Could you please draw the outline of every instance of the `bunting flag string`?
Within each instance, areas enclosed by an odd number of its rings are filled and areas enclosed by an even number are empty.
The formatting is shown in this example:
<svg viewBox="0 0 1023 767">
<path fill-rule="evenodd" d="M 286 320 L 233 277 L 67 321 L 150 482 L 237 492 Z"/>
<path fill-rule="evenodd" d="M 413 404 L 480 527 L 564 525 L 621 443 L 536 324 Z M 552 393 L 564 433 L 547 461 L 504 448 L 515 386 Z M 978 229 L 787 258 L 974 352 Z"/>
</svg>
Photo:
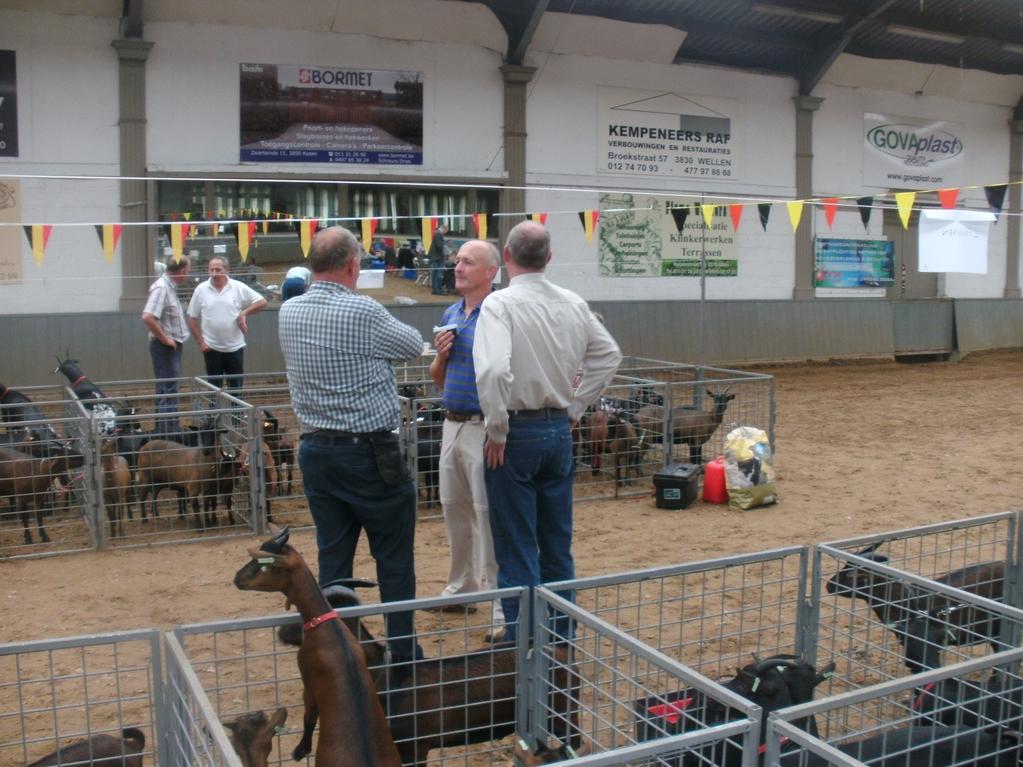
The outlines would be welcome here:
<svg viewBox="0 0 1023 767">
<path fill-rule="evenodd" d="M 678 232 L 681 233 L 684 227 L 685 223 L 690 211 L 689 206 L 677 206 L 669 209 L 676 226 Z"/>
<path fill-rule="evenodd" d="M 122 232 L 122 226 L 119 224 L 104 224 L 94 226 L 101 243 L 106 261 L 111 264 L 113 263 L 114 254 Z"/>
<path fill-rule="evenodd" d="M 175 263 L 180 262 L 183 256 L 183 250 L 186 238 L 183 229 L 183 225 L 178 223 L 172 223 L 170 226 L 172 256 Z"/>
<path fill-rule="evenodd" d="M 700 208 L 706 228 L 709 229 L 712 227 L 712 221 L 716 206 L 713 204 L 701 204 Z"/>
<path fill-rule="evenodd" d="M 857 207 L 858 207 L 861 219 L 865 230 L 868 229 L 872 211 L 874 198 L 871 196 L 865 196 L 856 199 Z"/>
<path fill-rule="evenodd" d="M 308 254 L 312 238 L 317 227 L 318 221 L 313 219 L 304 219 L 299 222 L 299 233 L 300 245 L 304 258 L 308 258 Z"/>
<path fill-rule="evenodd" d="M 428 253 L 432 245 L 434 232 L 438 224 L 438 217 L 423 217 L 421 230 L 422 236 L 422 240 L 424 251 Z"/>
<path fill-rule="evenodd" d="M 598 210 L 588 210 L 579 212 L 579 217 L 583 227 L 585 239 L 587 243 L 592 243 L 594 232 L 597 226 L 600 214 Z"/>
<path fill-rule="evenodd" d="M 834 221 L 838 205 L 838 198 L 834 197 L 824 198 L 824 203 L 823 208 L 826 221 L 829 229 L 833 228 Z"/>
<path fill-rule="evenodd" d="M 908 192 L 900 192 L 895 194 L 895 198 L 900 218 L 904 229 L 908 230 L 908 227 L 916 194 L 915 192 L 910 191 Z"/>
<path fill-rule="evenodd" d="M 804 204 L 803 200 L 794 200 L 786 203 L 790 221 L 793 233 L 797 230 L 800 222 Z"/>
<path fill-rule="evenodd" d="M 237 226 L 237 240 L 239 252 L 243 263 L 247 262 L 248 254 L 250 247 L 255 235 L 256 221 L 240 222 Z"/>
<path fill-rule="evenodd" d="M 1007 189 L 1007 184 L 1002 184 L 998 185 L 984 186 L 985 195 L 991 210 L 995 215 L 997 220 L 998 215 L 1002 210 L 1003 204 Z"/>
<path fill-rule="evenodd" d="M 761 203 L 757 205 L 760 222 L 764 231 L 766 232 L 767 226 L 771 211 L 772 206 L 771 203 Z"/>
<path fill-rule="evenodd" d="M 262 232 L 264 235 L 268 234 L 269 228 L 269 213 L 261 221 L 262 228 Z"/>
<path fill-rule="evenodd" d="M 45 252 L 47 246 L 53 229 L 52 225 L 45 225 L 36 224 L 23 227 L 29 240 L 37 266 L 41 266 L 44 260 Z"/>
<path fill-rule="evenodd" d="M 545 226 L 548 218 L 548 213 L 529 213 L 528 218 L 534 222 Z"/>
<path fill-rule="evenodd" d="M 486 213 L 472 213 L 472 220 L 477 233 L 477 238 L 483 240 L 487 238 L 488 225 Z"/>
<path fill-rule="evenodd" d="M 379 219 L 375 218 L 363 218 L 361 221 L 362 246 L 368 252 L 370 251 L 373 237 L 379 226 Z"/>
<path fill-rule="evenodd" d="M 959 190 L 960 189 L 946 189 L 938 190 L 938 194 L 940 205 L 943 209 L 951 209 L 955 208 Z"/>
<path fill-rule="evenodd" d="M 731 219 L 734 231 L 738 232 L 744 208 L 744 206 L 740 204 L 733 204 L 728 206 L 729 208 L 729 215 Z"/>
</svg>

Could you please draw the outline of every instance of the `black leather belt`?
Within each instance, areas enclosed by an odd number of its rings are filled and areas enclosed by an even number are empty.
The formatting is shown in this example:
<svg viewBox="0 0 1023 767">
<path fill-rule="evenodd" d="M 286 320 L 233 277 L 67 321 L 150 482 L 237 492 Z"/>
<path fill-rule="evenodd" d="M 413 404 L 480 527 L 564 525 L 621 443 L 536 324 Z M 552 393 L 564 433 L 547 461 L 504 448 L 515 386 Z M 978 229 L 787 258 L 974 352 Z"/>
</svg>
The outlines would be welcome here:
<svg viewBox="0 0 1023 767">
<path fill-rule="evenodd" d="M 535 410 L 508 410 L 509 419 L 549 420 L 567 417 L 567 409 L 561 408 L 542 408 Z"/>
<path fill-rule="evenodd" d="M 306 440 L 320 444 L 337 445 L 346 445 L 366 443 L 370 441 L 370 433 L 356 433 L 344 431 L 324 429 L 320 429 L 311 432 L 303 433 L 299 438 L 304 441 Z"/>
<path fill-rule="evenodd" d="M 484 416 L 480 413 L 472 413 L 447 410 L 444 414 L 445 419 L 456 422 L 482 422 Z"/>
</svg>

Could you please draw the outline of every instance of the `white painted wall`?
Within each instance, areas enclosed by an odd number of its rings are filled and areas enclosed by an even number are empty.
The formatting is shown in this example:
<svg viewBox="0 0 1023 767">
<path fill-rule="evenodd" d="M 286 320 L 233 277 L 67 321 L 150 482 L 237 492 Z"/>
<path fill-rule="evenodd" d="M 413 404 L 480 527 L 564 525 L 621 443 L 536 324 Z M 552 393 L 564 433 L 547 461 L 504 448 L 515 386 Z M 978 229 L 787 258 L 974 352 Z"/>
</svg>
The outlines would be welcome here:
<svg viewBox="0 0 1023 767">
<path fill-rule="evenodd" d="M 59 174 L 112 175 L 118 174 L 118 68 L 116 51 L 109 45 L 117 34 L 117 20 L 0 10 L 0 48 L 16 51 L 19 149 L 18 158 L 0 158 L 0 174 L 33 175 Z M 0 314 L 110 310 L 118 307 L 121 289 L 121 265 L 119 248 L 112 265 L 106 262 L 93 223 L 119 220 L 119 194 L 116 182 L 20 179 L 22 219 L 27 223 L 82 224 L 54 227 L 42 266 L 37 266 L 27 236 L 20 237 L 23 283 L 0 286 Z"/>
</svg>

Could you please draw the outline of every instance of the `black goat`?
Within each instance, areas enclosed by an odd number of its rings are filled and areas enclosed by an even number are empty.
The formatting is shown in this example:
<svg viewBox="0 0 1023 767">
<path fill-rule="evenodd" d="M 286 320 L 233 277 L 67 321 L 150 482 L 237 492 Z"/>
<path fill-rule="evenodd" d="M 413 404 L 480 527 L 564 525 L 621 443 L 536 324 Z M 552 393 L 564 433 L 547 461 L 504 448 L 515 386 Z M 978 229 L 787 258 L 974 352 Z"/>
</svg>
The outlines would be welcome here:
<svg viewBox="0 0 1023 767">
<path fill-rule="evenodd" d="M 994 726 L 1001 726 L 1023 732 L 1023 683 L 1018 676 L 995 669 L 985 681 L 968 681 L 953 677 L 929 684 L 917 690 L 911 707 L 927 722 L 952 726 L 963 726 L 983 729 Z"/>
<path fill-rule="evenodd" d="M 997 616 L 978 610 L 971 605 L 956 604 L 943 595 L 922 592 L 906 583 L 850 563 L 828 580 L 826 587 L 828 593 L 866 601 L 880 622 L 892 629 L 903 649 L 906 667 L 913 673 L 940 666 L 941 649 L 945 644 L 970 645 L 989 641 L 994 650 L 1004 649 L 998 641 L 1000 622 Z M 968 566 L 948 572 L 934 580 L 947 585 L 997 601 L 1002 600 L 1004 581 L 1004 562 L 989 562 Z M 885 542 L 881 541 L 863 549 L 855 555 L 881 563 L 889 562 L 888 557 L 875 551 Z"/>
<path fill-rule="evenodd" d="M 21 392 L 0 384 L 0 420 L 7 424 L 9 428 L 18 425 L 28 429 L 32 436 L 33 440 L 40 442 L 59 442 L 59 436 L 32 400 Z"/>
<path fill-rule="evenodd" d="M 724 391 L 716 393 L 708 391 L 714 403 L 714 409 L 709 411 L 696 407 L 674 406 L 671 411 L 671 432 L 673 444 L 687 444 L 691 463 L 702 464 L 702 448 L 721 424 L 729 402 L 735 399 L 735 395 Z M 662 431 L 664 420 L 664 406 L 650 404 L 640 408 L 635 417 L 637 426 L 652 443 L 659 443 L 663 440 Z"/>
<path fill-rule="evenodd" d="M 420 405 L 417 412 L 416 423 L 416 462 L 417 476 L 422 475 L 424 484 L 421 489 L 426 489 L 427 506 L 439 502 L 439 471 L 444 413 L 443 409 L 432 403 Z"/>
<path fill-rule="evenodd" d="M 831 675 L 836 664 L 832 663 L 819 670 L 794 655 L 776 655 L 755 662 L 737 670 L 736 676 L 721 685 L 761 707 L 763 711 L 759 739 L 760 744 L 765 744 L 768 713 L 779 709 L 811 701 L 816 687 Z M 732 721 L 740 716 L 738 712 L 694 689 L 689 689 L 667 696 L 668 704 L 660 703 L 661 698 L 637 700 L 637 739 L 641 741 Z M 713 764 L 722 767 L 737 767 L 742 764 L 742 750 L 739 744 L 728 742 L 699 747 L 683 755 L 683 766 Z M 815 737 L 818 732 L 815 718 L 809 717 L 794 723 Z M 653 717 L 660 717 L 667 722 L 656 722 Z"/>
<path fill-rule="evenodd" d="M 109 436 L 114 434 L 116 427 L 116 410 L 105 402 L 98 402 L 94 400 L 107 400 L 106 394 L 83 373 L 77 360 L 68 357 L 63 360 L 58 359 L 58 366 L 53 372 L 63 374 L 68 380 L 72 391 L 75 395 L 91 413 L 100 433 Z"/>
</svg>

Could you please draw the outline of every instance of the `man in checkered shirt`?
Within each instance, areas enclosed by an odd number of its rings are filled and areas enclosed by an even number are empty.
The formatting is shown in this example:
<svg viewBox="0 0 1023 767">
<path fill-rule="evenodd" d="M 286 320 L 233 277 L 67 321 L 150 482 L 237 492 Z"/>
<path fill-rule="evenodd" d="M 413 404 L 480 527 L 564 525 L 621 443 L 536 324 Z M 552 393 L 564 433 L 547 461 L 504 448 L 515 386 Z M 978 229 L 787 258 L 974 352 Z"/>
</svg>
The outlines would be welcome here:
<svg viewBox="0 0 1023 767">
<path fill-rule="evenodd" d="M 306 293 L 282 304 L 279 315 L 279 337 L 286 365 L 294 410 L 302 431 L 299 458 L 305 492 L 317 530 L 320 585 L 353 576 L 353 562 L 360 531 L 365 529 L 375 563 L 381 598 L 384 602 L 415 599 L 414 542 L 416 499 L 414 485 L 398 451 L 399 406 L 391 361 L 414 359 L 422 354 L 423 339 L 417 329 L 399 322 L 377 302 L 354 292 L 360 270 L 360 245 L 352 233 L 338 225 L 318 231 L 311 244 L 310 259 L 313 281 Z M 410 660 L 417 655 L 411 611 L 387 615 L 387 634 L 395 660 Z"/>
</svg>

